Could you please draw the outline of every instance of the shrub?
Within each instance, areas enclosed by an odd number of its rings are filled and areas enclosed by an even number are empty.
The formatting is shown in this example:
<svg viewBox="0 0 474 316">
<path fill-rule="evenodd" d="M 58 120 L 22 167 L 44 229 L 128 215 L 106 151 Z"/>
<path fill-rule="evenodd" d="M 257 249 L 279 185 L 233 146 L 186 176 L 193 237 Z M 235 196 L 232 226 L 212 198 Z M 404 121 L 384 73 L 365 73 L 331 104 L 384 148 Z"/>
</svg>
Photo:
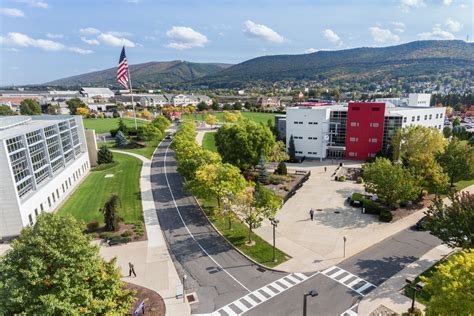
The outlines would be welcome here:
<svg viewBox="0 0 474 316">
<path fill-rule="evenodd" d="M 113 163 L 113 156 L 112 152 L 108 149 L 106 145 L 102 145 L 100 149 L 97 154 L 97 162 L 99 165 Z"/>
<path fill-rule="evenodd" d="M 123 243 L 127 243 L 132 241 L 132 237 L 130 236 L 125 236 L 127 237 L 122 237 L 122 241 Z"/>
<path fill-rule="evenodd" d="M 358 184 L 362 184 L 364 182 L 362 177 L 357 177 L 356 181 Z"/>
<path fill-rule="evenodd" d="M 285 185 L 285 186 L 282 187 L 284 191 L 288 192 L 289 190 L 290 192 L 290 188 L 289 187 Z"/>
<path fill-rule="evenodd" d="M 117 134 L 118 130 L 119 129 L 112 129 L 109 131 L 111 136 L 115 138 Z"/>
<path fill-rule="evenodd" d="M 128 230 L 124 231 L 121 235 L 123 237 L 131 237 L 133 234 L 132 230 Z"/>
<path fill-rule="evenodd" d="M 111 239 L 116 236 L 118 236 L 115 233 L 111 232 L 103 232 L 99 234 L 99 237 L 105 239 Z"/>
<path fill-rule="evenodd" d="M 403 315 L 401 316 L 423 316 L 423 314 L 421 310 L 417 308 L 415 308 L 413 312 L 410 311 L 412 309 L 408 309 L 410 310 L 401 314 Z"/>
<path fill-rule="evenodd" d="M 338 181 L 341 182 L 345 182 L 346 181 L 346 177 L 344 176 L 340 176 L 339 178 L 338 176 Z"/>
<path fill-rule="evenodd" d="M 393 219 L 393 215 L 392 214 L 389 210 L 383 209 L 382 210 L 379 216 L 379 220 L 383 222 L 389 222 Z"/>
<path fill-rule="evenodd" d="M 115 118 L 119 118 L 120 116 L 120 114 L 116 111 L 115 111 L 112 113 L 114 119 Z"/>
<path fill-rule="evenodd" d="M 273 174 L 274 175 L 270 175 L 270 183 L 275 184 L 281 184 L 285 182 L 286 182 L 287 179 L 286 176 Z"/>
<path fill-rule="evenodd" d="M 379 215 L 384 209 L 377 203 L 373 201 L 368 199 L 362 198 L 362 202 L 363 206 L 365 209 L 365 213 L 370 214 L 374 214 Z"/>
<path fill-rule="evenodd" d="M 281 161 L 278 165 L 274 172 L 275 174 L 282 175 L 287 175 L 287 168 L 285 162 Z"/>
<path fill-rule="evenodd" d="M 95 220 L 93 221 L 92 221 L 87 224 L 87 228 L 88 232 L 95 232 L 99 227 L 99 222 Z"/>
</svg>

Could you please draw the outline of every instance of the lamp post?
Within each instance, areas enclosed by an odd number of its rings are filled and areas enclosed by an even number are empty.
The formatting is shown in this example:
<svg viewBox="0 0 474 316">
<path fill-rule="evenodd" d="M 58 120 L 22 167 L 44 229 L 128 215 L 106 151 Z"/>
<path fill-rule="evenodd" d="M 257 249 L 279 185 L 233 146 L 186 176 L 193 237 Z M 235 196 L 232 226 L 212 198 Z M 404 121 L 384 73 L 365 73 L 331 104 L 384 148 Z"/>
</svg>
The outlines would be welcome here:
<svg viewBox="0 0 474 316">
<path fill-rule="evenodd" d="M 421 292 L 423 288 L 426 285 L 422 282 L 414 283 L 414 279 L 410 278 L 407 278 L 405 281 L 410 287 L 413 291 L 412 298 L 412 302 L 410 310 L 411 313 L 413 313 L 415 309 L 415 304 L 416 294 L 417 292 Z"/>
<path fill-rule="evenodd" d="M 343 257 L 345 257 L 346 249 L 346 243 L 347 239 L 346 236 L 343 236 L 343 245 L 344 243 L 343 248 Z"/>
<path fill-rule="evenodd" d="M 303 305 L 303 316 L 306 316 L 307 314 L 307 297 L 309 296 L 314 297 L 318 295 L 318 293 L 315 289 L 311 290 L 307 293 L 304 293 L 303 298 L 304 296 Z"/>
<path fill-rule="evenodd" d="M 271 217 L 269 219 L 273 227 L 273 262 L 277 262 L 275 251 L 275 238 L 276 228 L 279 222 L 279 219 Z"/>
<path fill-rule="evenodd" d="M 182 281 L 183 287 L 183 304 L 186 300 L 186 295 L 185 280 L 187 279 L 187 275 L 185 274 L 184 273 Z"/>
</svg>

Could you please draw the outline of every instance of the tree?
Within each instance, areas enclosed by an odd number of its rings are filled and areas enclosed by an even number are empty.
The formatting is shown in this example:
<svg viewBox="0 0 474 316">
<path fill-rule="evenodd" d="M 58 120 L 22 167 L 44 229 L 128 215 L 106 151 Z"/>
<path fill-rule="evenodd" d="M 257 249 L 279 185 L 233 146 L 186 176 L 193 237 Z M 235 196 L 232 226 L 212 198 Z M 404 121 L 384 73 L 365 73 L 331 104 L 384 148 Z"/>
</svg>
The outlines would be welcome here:
<svg viewBox="0 0 474 316">
<path fill-rule="evenodd" d="M 276 174 L 283 175 L 287 175 L 287 169 L 286 165 L 284 161 L 280 161 L 274 173 Z"/>
<path fill-rule="evenodd" d="M 465 142 L 460 142 L 457 138 L 453 138 L 446 147 L 444 153 L 438 155 L 437 159 L 444 171 L 449 175 L 451 187 L 456 182 L 462 179 L 470 177 L 474 171 L 474 149 Z"/>
<path fill-rule="evenodd" d="M 116 145 L 116 147 L 121 148 L 122 148 L 126 147 L 129 143 L 129 142 L 121 130 L 119 130 L 116 135 L 115 139 Z"/>
<path fill-rule="evenodd" d="M 456 117 L 453 122 L 453 124 L 452 122 L 453 128 L 461 125 L 461 121 L 459 117 Z"/>
<path fill-rule="evenodd" d="M 118 126 L 117 131 L 121 131 L 123 134 L 124 135 L 128 135 L 128 128 L 126 124 L 125 123 L 121 117 L 118 122 Z"/>
<path fill-rule="evenodd" d="M 216 164 L 221 162 L 220 156 L 216 153 L 206 150 L 201 147 L 194 141 L 192 142 L 183 143 L 183 145 L 180 149 L 176 150 L 176 154 L 178 163 L 178 172 L 187 180 L 192 180 L 195 178 L 196 172 L 200 167 L 206 164 Z"/>
<path fill-rule="evenodd" d="M 76 97 L 75 98 L 71 98 L 71 99 L 66 101 L 66 103 L 70 112 L 71 115 L 74 115 L 78 114 L 76 112 L 78 108 L 85 108 L 87 107 L 85 103 L 80 99 Z"/>
<path fill-rule="evenodd" d="M 270 152 L 269 156 L 268 157 L 269 161 L 278 162 L 285 161 L 289 159 L 288 155 L 286 151 L 285 144 L 281 141 L 276 141 Z"/>
<path fill-rule="evenodd" d="M 88 116 L 90 111 L 88 110 L 90 109 L 83 107 L 81 107 L 76 109 L 76 115 L 81 115 L 82 117 L 86 117 Z"/>
<path fill-rule="evenodd" d="M 228 111 L 224 111 L 223 114 L 223 118 L 225 122 L 230 123 L 234 123 L 238 121 L 241 117 L 240 112 L 234 113 L 232 113 Z"/>
<path fill-rule="evenodd" d="M 246 187 L 246 182 L 237 167 L 227 163 L 217 163 L 215 164 L 207 164 L 200 166 L 196 172 L 194 180 L 190 181 L 188 186 L 195 195 L 200 198 L 207 199 L 215 198 L 217 202 L 219 211 L 221 208 L 221 203 L 224 197 L 229 194 L 236 194 L 241 191 Z"/>
<path fill-rule="evenodd" d="M 150 119 L 152 117 L 152 113 L 151 112 L 147 110 L 143 110 L 141 113 L 141 117 L 146 119 Z"/>
<path fill-rule="evenodd" d="M 197 105 L 197 109 L 200 111 L 204 111 L 209 109 L 209 106 L 203 101 L 199 102 Z"/>
<path fill-rule="evenodd" d="M 253 106 L 250 102 L 246 101 L 244 104 L 244 108 L 248 110 L 250 110 Z"/>
<path fill-rule="evenodd" d="M 150 141 L 156 139 L 160 139 L 162 138 L 162 134 L 160 130 L 151 123 L 148 123 L 143 129 L 143 138 L 144 136 L 145 140 Z"/>
<path fill-rule="evenodd" d="M 223 106 L 223 110 L 229 111 L 232 110 L 232 105 L 228 103 L 225 103 Z"/>
<path fill-rule="evenodd" d="M 26 99 L 20 102 L 20 113 L 23 115 L 37 115 L 41 114 L 41 108 L 36 100 L 32 99 Z"/>
<path fill-rule="evenodd" d="M 113 161 L 113 154 L 106 145 L 102 145 L 100 148 L 100 149 L 97 154 L 97 162 L 99 165 L 102 164 L 112 163 Z"/>
<path fill-rule="evenodd" d="M 7 105 L 0 105 L 0 116 L 10 116 L 15 114 L 13 110 Z"/>
<path fill-rule="evenodd" d="M 420 190 L 417 186 L 414 178 L 409 171 L 398 164 L 393 165 L 388 159 L 379 157 L 372 163 L 365 164 L 363 170 L 363 174 L 365 190 L 370 193 L 374 193 L 390 207 L 394 209 L 399 201 L 411 201 L 416 198 Z"/>
<path fill-rule="evenodd" d="M 49 104 L 46 109 L 46 113 L 50 115 L 56 115 L 60 113 L 60 109 L 58 105 L 53 105 Z"/>
<path fill-rule="evenodd" d="M 422 276 L 421 279 L 425 284 L 424 290 L 430 294 L 430 299 L 426 303 L 426 315 L 430 316 L 439 315 L 471 315 L 474 310 L 474 279 L 473 275 L 474 263 L 474 252 L 470 251 L 464 251 L 454 255 L 452 257 L 436 266 L 435 272 L 428 277 Z"/>
<path fill-rule="evenodd" d="M 461 140 L 467 140 L 469 136 L 469 132 L 467 131 L 466 127 L 462 126 L 455 126 L 454 128 L 453 126 L 452 134 L 455 138 L 456 137 Z"/>
<path fill-rule="evenodd" d="M 446 125 L 443 129 L 443 134 L 445 138 L 450 138 L 452 135 L 452 131 L 451 127 L 447 126 Z"/>
<path fill-rule="evenodd" d="M 233 105 L 233 110 L 240 111 L 241 111 L 243 106 L 242 105 L 240 102 L 235 102 Z"/>
<path fill-rule="evenodd" d="M 116 258 L 107 263 L 99 254 L 99 247 L 91 244 L 91 238 L 83 233 L 83 225 L 79 223 L 70 215 L 60 216 L 54 213 L 42 213 L 34 226 L 26 227 L 22 230 L 20 237 L 14 240 L 11 245 L 12 249 L 6 253 L 4 257 L 0 259 L 0 314 L 5 315 L 110 315 L 125 314 L 129 311 L 133 298 L 133 293 L 124 287 L 125 283 L 120 280 L 121 274 L 119 269 L 116 265 Z"/>
<path fill-rule="evenodd" d="M 211 107 L 211 109 L 215 111 L 219 110 L 219 103 L 214 100 L 213 101 Z"/>
<path fill-rule="evenodd" d="M 266 208 L 269 212 L 270 216 L 274 216 L 277 210 L 281 207 L 282 203 L 282 198 L 276 195 L 273 191 L 269 189 L 264 186 L 258 184 L 255 186 L 254 197 L 254 202 L 257 207 Z"/>
<path fill-rule="evenodd" d="M 211 129 L 217 122 L 217 120 L 216 116 L 210 114 L 208 115 L 207 115 L 205 120 L 206 124 L 211 125 Z"/>
<path fill-rule="evenodd" d="M 258 165 L 257 164 L 256 169 L 258 173 L 258 182 L 262 184 L 266 184 L 269 182 L 269 178 L 268 171 L 267 171 L 265 158 L 261 155 Z"/>
<path fill-rule="evenodd" d="M 117 194 L 113 194 L 100 210 L 103 215 L 104 215 L 105 229 L 108 231 L 117 231 L 119 227 L 119 212 L 120 200 Z"/>
<path fill-rule="evenodd" d="M 290 136 L 290 137 L 288 149 L 289 160 L 292 162 L 296 161 L 296 150 L 293 135 Z"/>
<path fill-rule="evenodd" d="M 445 204 L 440 196 L 437 196 L 434 201 L 429 207 L 426 213 L 427 217 L 426 227 L 434 235 L 441 239 L 446 244 L 452 247 L 460 247 L 465 249 L 474 248 L 474 194 L 465 191 L 460 193 L 454 192 L 450 192 L 449 197 L 450 203 Z"/>
<path fill-rule="evenodd" d="M 238 167 L 242 170 L 250 170 L 257 164 L 261 156 L 267 159 L 275 143 L 274 137 L 269 129 L 265 125 L 246 119 L 242 119 L 234 124 L 225 124 L 216 132 L 216 143 L 217 149 L 222 158 L 223 162 L 228 162 Z"/>
<path fill-rule="evenodd" d="M 171 122 L 165 117 L 161 115 L 157 117 L 152 121 L 152 124 L 159 129 L 162 134 L 164 134 L 166 130 L 171 124 Z"/>
</svg>

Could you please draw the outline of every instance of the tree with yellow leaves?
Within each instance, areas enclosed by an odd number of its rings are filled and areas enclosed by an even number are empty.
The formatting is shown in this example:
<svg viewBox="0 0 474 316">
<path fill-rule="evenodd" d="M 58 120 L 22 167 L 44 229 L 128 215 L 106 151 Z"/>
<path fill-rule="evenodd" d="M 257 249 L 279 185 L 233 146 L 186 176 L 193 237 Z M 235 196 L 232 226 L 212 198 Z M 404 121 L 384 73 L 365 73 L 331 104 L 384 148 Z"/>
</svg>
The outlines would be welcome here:
<svg viewBox="0 0 474 316">
<path fill-rule="evenodd" d="M 86 117 L 88 116 L 90 112 L 88 108 L 86 107 L 80 107 L 76 109 L 76 115 L 80 115 L 85 118 Z"/>
<path fill-rule="evenodd" d="M 211 125 L 211 128 L 218 122 L 216 116 L 211 114 L 210 114 L 208 115 L 207 115 L 205 120 L 206 124 Z"/>
</svg>

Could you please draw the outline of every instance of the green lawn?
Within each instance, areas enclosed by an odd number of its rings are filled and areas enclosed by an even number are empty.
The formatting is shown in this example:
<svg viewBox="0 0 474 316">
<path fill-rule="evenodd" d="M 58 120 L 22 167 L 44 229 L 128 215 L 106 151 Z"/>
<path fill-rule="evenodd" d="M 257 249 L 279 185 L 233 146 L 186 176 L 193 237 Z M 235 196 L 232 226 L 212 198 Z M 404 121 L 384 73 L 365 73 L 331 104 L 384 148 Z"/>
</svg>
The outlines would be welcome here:
<svg viewBox="0 0 474 316">
<path fill-rule="evenodd" d="M 228 240 L 236 247 L 248 256 L 257 262 L 270 268 L 278 265 L 292 258 L 277 248 L 276 253 L 277 262 L 273 262 L 273 246 L 254 233 L 252 233 L 251 238 L 255 243 L 253 246 L 249 246 L 245 243 L 248 239 L 248 227 L 239 221 L 235 220 L 232 221 L 232 229 L 228 230 L 228 222 L 226 218 L 222 218 L 221 216 L 211 215 L 209 210 L 217 204 L 214 202 L 201 202 L 203 207 L 208 214 L 210 219 L 214 225 L 224 236 Z"/>
<path fill-rule="evenodd" d="M 272 120 L 272 124 L 274 124 L 274 120 L 275 114 L 271 113 L 248 112 L 241 112 L 241 113 L 244 117 L 257 122 L 263 122 L 265 125 L 270 118 Z M 206 115 L 200 113 L 196 113 L 194 114 L 188 114 L 182 116 L 184 120 L 189 119 L 198 120 L 196 121 L 201 121 L 205 120 Z M 224 122 L 223 117 L 223 112 L 216 112 L 218 113 L 214 113 L 219 122 Z"/>
<path fill-rule="evenodd" d="M 101 118 L 96 119 L 83 119 L 85 129 L 95 129 L 96 134 L 104 134 L 109 133 L 110 130 L 118 127 L 119 118 Z M 129 128 L 134 128 L 134 119 L 124 118 L 123 120 Z M 148 122 L 141 120 L 137 120 L 137 126 L 145 126 Z"/>
<path fill-rule="evenodd" d="M 474 185 L 474 179 L 469 179 L 471 180 L 462 180 L 455 183 L 456 190 L 459 191 L 471 185 Z"/>
<path fill-rule="evenodd" d="M 109 142 L 105 142 L 108 148 L 109 148 L 113 150 L 118 150 L 138 154 L 146 158 L 151 159 L 153 153 L 158 145 L 161 141 L 163 139 L 156 139 L 158 140 L 146 141 L 147 147 L 141 148 L 128 149 L 118 148 L 115 147 L 115 142 L 113 141 Z M 99 142 L 101 143 L 97 143 L 98 148 L 99 148 L 105 143 L 103 142 Z"/>
<path fill-rule="evenodd" d="M 138 159 L 128 155 L 122 154 L 114 153 L 114 158 L 118 163 L 117 165 L 105 170 L 97 171 L 91 171 L 90 173 L 73 194 L 58 211 L 59 214 L 71 214 L 77 219 L 85 221 L 87 223 L 91 221 L 96 220 L 103 225 L 103 216 L 99 210 L 114 192 L 119 195 L 121 202 L 121 216 L 125 222 L 138 221 L 142 221 L 142 208 L 139 184 L 139 180 L 142 162 Z M 105 175 L 114 175 L 106 179 Z"/>
<path fill-rule="evenodd" d="M 216 133 L 214 132 L 209 132 L 205 133 L 203 138 L 202 147 L 207 150 L 214 152 L 217 152 L 217 149 L 215 141 L 215 137 Z"/>
</svg>

